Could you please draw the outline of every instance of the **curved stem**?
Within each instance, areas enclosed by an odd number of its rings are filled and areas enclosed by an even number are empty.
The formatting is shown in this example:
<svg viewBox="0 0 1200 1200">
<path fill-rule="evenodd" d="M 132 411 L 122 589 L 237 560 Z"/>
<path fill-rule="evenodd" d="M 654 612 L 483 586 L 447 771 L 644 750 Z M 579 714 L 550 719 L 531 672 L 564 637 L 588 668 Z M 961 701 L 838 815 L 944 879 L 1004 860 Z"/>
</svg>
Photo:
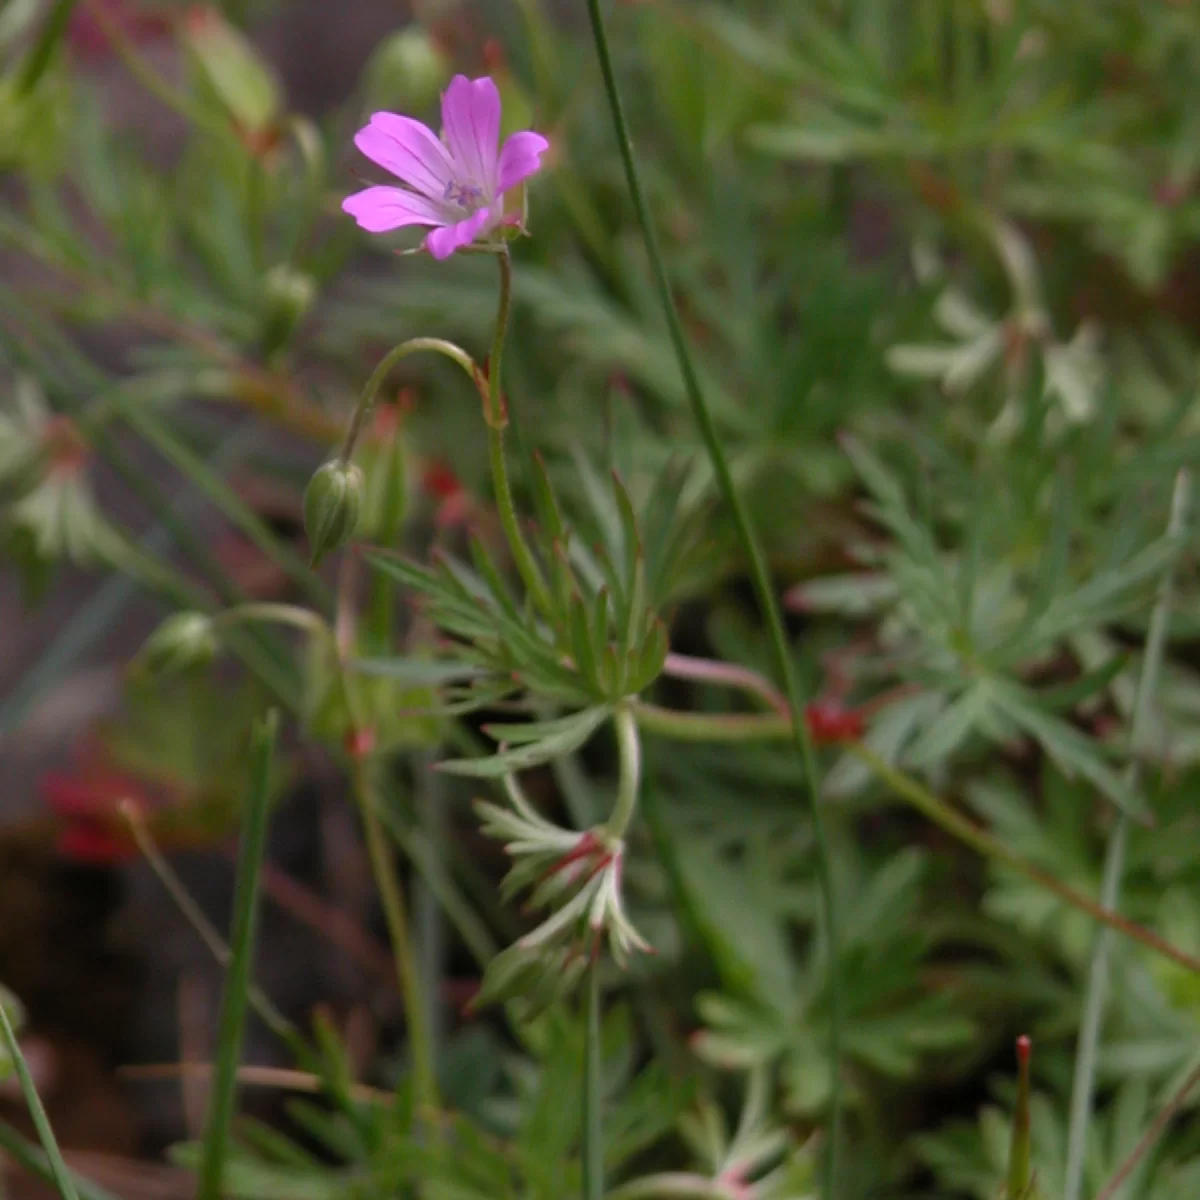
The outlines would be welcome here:
<svg viewBox="0 0 1200 1200">
<path fill-rule="evenodd" d="M 605 826 L 606 833 L 615 841 L 624 838 L 634 814 L 640 786 L 641 764 L 641 749 L 636 717 L 630 705 L 622 704 L 615 710 L 614 719 L 619 755 L 619 776 L 617 798 L 614 808 Z"/>
<path fill-rule="evenodd" d="M 1069 1117 L 1063 1200 L 1079 1200 L 1082 1190 L 1088 1128 L 1090 1124 L 1096 1064 L 1106 1001 L 1112 941 L 1108 928 L 1098 931 L 1093 945 L 1076 1052 Z M 1130 725 L 1129 740 L 1133 757 L 1127 770 L 1126 782 L 1131 791 L 1137 788 L 1140 771 L 1136 756 L 1149 724 L 1166 644 L 1172 592 L 1172 572 L 1169 567 L 1161 579 L 1149 627 Z M 1106 851 L 1099 903 L 1106 909 L 1115 910 L 1118 904 L 1130 821 L 1123 812 L 1116 814 Z M 1186 471 L 1180 471 L 1175 481 L 1167 532 L 1169 537 L 1180 537 L 1186 524 L 1191 482 Z"/>
<path fill-rule="evenodd" d="M 758 697 L 768 708 L 785 717 L 789 712 L 786 698 L 759 672 L 741 665 L 671 652 L 666 655 L 662 672 L 664 676 L 743 690 Z"/>
<path fill-rule="evenodd" d="M 747 557 L 758 602 L 769 631 L 776 669 L 783 680 L 790 710 L 792 737 L 804 765 L 816 851 L 818 880 L 823 901 L 824 931 L 829 953 L 831 1093 L 830 1131 L 825 1193 L 829 1200 L 838 1200 L 842 1112 L 840 1069 L 842 1007 L 838 929 L 830 848 L 818 804 L 819 782 L 816 754 L 804 720 L 803 705 L 766 559 L 747 511 L 736 488 L 720 438 L 707 405 L 683 331 L 647 202 L 644 196 L 614 71 L 599 0 L 586 0 L 599 63 L 628 185 L 654 275 L 654 280 L 693 416 L 705 445 L 723 498 L 731 510 L 740 540 Z"/>
<path fill-rule="evenodd" d="M 253 621 L 269 622 L 290 625 L 317 636 L 329 634 L 329 628 L 324 619 L 315 612 L 296 606 L 278 603 L 262 602 L 242 605 L 221 611 L 213 619 L 213 627 L 220 628 Z"/>
<path fill-rule="evenodd" d="M 349 461 L 361 430 L 373 406 L 378 392 L 393 367 L 403 359 L 415 353 L 428 352 L 441 354 L 459 366 L 478 387 L 480 382 L 480 374 L 474 360 L 460 347 L 446 339 L 419 337 L 406 340 L 391 349 L 379 363 L 364 387 L 339 451 L 338 458 L 344 462 Z"/>
</svg>

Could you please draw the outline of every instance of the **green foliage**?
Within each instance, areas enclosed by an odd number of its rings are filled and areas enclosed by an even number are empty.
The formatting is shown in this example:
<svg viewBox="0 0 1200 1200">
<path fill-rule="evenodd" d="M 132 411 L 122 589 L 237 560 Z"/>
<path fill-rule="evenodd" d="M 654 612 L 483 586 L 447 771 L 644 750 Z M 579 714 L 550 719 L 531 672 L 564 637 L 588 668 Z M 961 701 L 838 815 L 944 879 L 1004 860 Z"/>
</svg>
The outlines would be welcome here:
<svg viewBox="0 0 1200 1200">
<path fill-rule="evenodd" d="M 903 813 L 857 746 L 830 746 L 822 796 L 842 938 L 834 963 L 821 919 L 814 826 L 796 802 L 805 774 L 781 740 L 770 638 L 749 604 L 745 556 L 696 428 L 625 190 L 590 46 L 545 3 L 464 3 L 462 28 L 488 47 L 509 130 L 538 127 L 553 148 L 530 184 L 498 374 L 496 266 L 487 255 L 411 256 L 412 232 L 359 242 L 342 212 L 350 131 L 378 106 L 432 119 L 439 89 L 478 57 L 423 7 L 378 45 L 349 104 L 318 124 L 298 114 L 242 3 L 191 13 L 147 2 L 183 70 L 162 78 L 134 20 L 107 66 L 177 118 L 170 168 L 110 119 L 102 75 L 79 49 L 73 5 L 10 0 L 0 13 L 0 250 L 0 550 L 30 606 L 75 579 L 119 572 L 172 609 L 147 656 L 202 669 L 172 680 L 136 673 L 98 737 L 106 766 L 154 794 L 150 831 L 170 846 L 225 836 L 239 819 L 249 730 L 268 690 L 289 710 L 301 739 L 331 755 L 411 860 L 422 931 L 448 918 L 480 964 L 477 1003 L 433 1046 L 439 1104 L 414 1095 L 407 1044 L 367 1065 L 364 1092 L 330 1027 L 290 1046 L 320 1094 L 291 1104 L 287 1130 L 235 1119 L 220 1171 L 227 1195 L 571 1198 L 582 1188 L 585 1031 L 575 985 L 593 968 L 603 984 L 604 1173 L 610 1199 L 843 1200 L 899 1193 L 992 1200 L 1005 1189 L 1015 1093 L 1011 1037 L 1028 1029 L 1038 1044 L 1031 1118 L 1033 1194 L 1056 1200 L 1065 1185 L 1072 1059 L 1095 930 L 1093 919 L 1024 872 Z M 1200 953 L 1195 819 L 1200 743 L 1194 530 L 1165 533 L 1174 479 L 1200 465 L 1195 314 L 1187 256 L 1200 226 L 1196 124 L 1200 29 L 1188 5 L 1164 0 L 709 0 L 614 7 L 611 33 L 650 206 L 712 421 L 789 612 L 793 665 L 820 707 L 861 717 L 864 745 L 1050 880 L 1094 897 L 1116 813 L 1130 817 L 1119 913 L 1190 954 Z M 1183 965 L 1115 939 L 1087 1151 L 1085 1194 L 1096 1195 L 1200 1061 L 1200 984 Z M 309 492 L 311 548 L 331 569 L 314 576 L 295 535 L 305 484 L 340 446 L 365 379 L 395 341 L 453 337 L 452 353 L 408 357 L 388 375 L 336 495 Z M 1200 1185 L 1200 1144 L 1186 1118 L 1170 1123 L 1122 1191 L 1123 1200 L 1190 1200 Z M 817 1168 L 831 1129 L 830 967 L 841 972 L 850 1167 L 835 1198 Z M 1159 682 L 1137 745 L 1129 732 L 1156 593 L 1168 572 L 1177 580 Z M 647 703 L 744 732 L 713 745 L 636 732 L 636 713 Z M 260 431 L 233 484 L 218 458 L 231 412 Z M 430 949 L 419 991 L 435 997 L 447 966 Z M 503 436 L 480 416 L 493 387 L 508 409 Z M 53 1174 L 55 1163 L 2 1129 L 24 1163 Z M 233 573 L 227 534 L 253 551 L 255 571 Z M 278 521 L 248 496 L 284 496 Z M 231 656 L 206 666 L 214 628 Z"/>
</svg>

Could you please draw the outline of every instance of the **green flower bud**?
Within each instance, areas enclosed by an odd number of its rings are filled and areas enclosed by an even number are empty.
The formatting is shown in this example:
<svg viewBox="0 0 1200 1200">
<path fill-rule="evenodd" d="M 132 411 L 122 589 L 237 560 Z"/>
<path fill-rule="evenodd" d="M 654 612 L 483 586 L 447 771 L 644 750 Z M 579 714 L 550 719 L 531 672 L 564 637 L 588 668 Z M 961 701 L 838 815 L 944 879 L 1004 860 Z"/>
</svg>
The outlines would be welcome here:
<svg viewBox="0 0 1200 1200">
<path fill-rule="evenodd" d="M 448 82 L 452 63 L 425 29 L 415 25 L 400 31 L 383 41 L 373 56 L 367 68 L 367 90 L 370 108 L 395 109 L 401 112 L 418 112 L 432 105 Z"/>
<path fill-rule="evenodd" d="M 305 527 L 311 550 L 311 565 L 315 567 L 322 557 L 343 545 L 353 536 L 357 525 L 363 497 L 364 483 L 362 471 L 356 465 L 332 459 L 315 472 L 305 493 Z"/>
<path fill-rule="evenodd" d="M 219 648 L 219 641 L 211 619 L 200 612 L 184 611 L 173 615 L 163 622 L 147 640 L 140 651 L 139 660 L 146 670 L 155 674 L 174 674 L 202 667 L 214 658 Z"/>
<path fill-rule="evenodd" d="M 263 309 L 260 342 L 263 354 L 268 358 L 287 346 L 312 305 L 316 295 L 316 284 L 310 276 L 284 263 L 270 269 L 264 278 Z"/>
</svg>

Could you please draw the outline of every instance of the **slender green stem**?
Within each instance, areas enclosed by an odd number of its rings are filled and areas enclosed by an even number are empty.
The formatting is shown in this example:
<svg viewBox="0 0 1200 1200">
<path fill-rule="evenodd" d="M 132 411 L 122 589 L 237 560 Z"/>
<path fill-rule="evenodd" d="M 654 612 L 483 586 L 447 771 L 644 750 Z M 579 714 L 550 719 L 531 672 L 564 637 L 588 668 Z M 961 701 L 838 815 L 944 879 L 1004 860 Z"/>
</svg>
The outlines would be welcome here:
<svg viewBox="0 0 1200 1200">
<path fill-rule="evenodd" d="M 545 613 L 553 612 L 552 601 L 541 571 L 531 553 L 521 532 L 507 470 L 502 428 L 488 422 L 489 459 L 497 509 L 506 538 L 522 580 L 540 610 Z"/>
<path fill-rule="evenodd" d="M 585 990 L 585 1050 L 583 1080 L 583 1125 L 582 1148 L 583 1200 L 602 1200 L 604 1192 L 603 1093 L 603 1050 L 601 1034 L 600 1009 L 601 1005 L 598 960 L 594 960 L 588 969 Z"/>
<path fill-rule="evenodd" d="M 363 823 L 365 839 L 395 959 L 398 979 L 408 1027 L 408 1036 L 412 1054 L 415 1090 L 419 1104 L 431 1111 L 437 1107 L 438 1096 L 424 996 L 409 927 L 406 904 L 389 844 L 380 819 L 380 800 L 372 779 L 368 762 L 362 756 L 354 755 L 351 760 L 351 773 Z"/>
<path fill-rule="evenodd" d="M 1090 1123 L 1097 1057 L 1106 1002 L 1112 942 L 1111 932 L 1106 928 L 1098 931 L 1093 945 L 1076 1052 L 1070 1109 L 1063 1200 L 1079 1200 L 1082 1190 L 1088 1128 Z M 1140 676 L 1135 696 L 1129 736 L 1132 757 L 1126 773 L 1126 783 L 1130 791 L 1137 789 L 1140 773 L 1138 754 L 1150 722 L 1167 640 L 1173 581 L 1170 567 L 1161 579 L 1148 630 Z M 1107 845 L 1099 903 L 1107 910 L 1118 908 L 1130 821 L 1123 812 L 1118 812 Z M 1190 498 L 1190 479 L 1186 471 L 1180 471 L 1175 482 L 1168 525 L 1168 537 L 1180 537 L 1186 525 Z"/>
<path fill-rule="evenodd" d="M 648 731 L 677 740 L 705 743 L 731 743 L 765 741 L 786 741 L 792 738 L 791 718 L 772 714 L 712 714 L 683 712 L 667 709 L 642 701 L 633 701 L 631 707 L 639 725 Z"/>
<path fill-rule="evenodd" d="M 616 802 L 605 828 L 608 835 L 615 840 L 623 839 L 634 814 L 639 791 L 641 770 L 641 750 L 636 717 L 628 703 L 618 706 L 614 714 L 614 722 L 618 745 L 619 759 L 619 776 Z"/>
<path fill-rule="evenodd" d="M 20 1087 L 43 1149 L 47 1157 L 55 1186 L 63 1200 L 79 1200 L 69 1171 L 63 1159 L 54 1134 L 4 1005 L 0 1002 L 0 1028 L 9 1056 L 16 1071 Z"/>
<path fill-rule="evenodd" d="M 437 1108 L 438 1099 L 430 1033 L 418 960 L 413 946 L 405 898 L 393 854 L 382 824 L 383 801 L 373 773 L 370 751 L 354 749 L 348 756 L 348 768 L 364 831 L 364 837 L 391 944 L 413 1061 L 414 1088 L 418 1105 L 431 1112 Z M 355 559 L 344 557 L 338 591 L 338 607 L 329 639 L 340 670 L 344 695 L 352 732 L 372 732 L 357 705 L 356 679 L 346 666 L 354 654 L 354 620 L 350 606 Z"/>
<path fill-rule="evenodd" d="M 117 810 L 129 826 L 131 835 L 141 854 L 176 906 L 220 966 L 228 970 L 232 959 L 232 951 L 210 920 L 188 892 L 183 882 L 175 872 L 152 837 L 138 808 L 130 802 L 123 802 Z M 249 1002 L 268 1029 L 288 1045 L 299 1044 L 295 1028 L 263 992 L 254 985 L 248 988 Z"/>
<path fill-rule="evenodd" d="M 0 1148 L 25 1170 L 51 1185 L 55 1183 L 55 1175 L 51 1160 L 45 1153 L 25 1139 L 4 1121 L 0 1121 Z M 82 1200 L 120 1200 L 111 1193 L 77 1173 L 71 1172 L 71 1177 Z"/>
<path fill-rule="evenodd" d="M 504 446 L 503 433 L 509 418 L 502 388 L 502 362 L 511 310 L 512 284 L 511 258 L 506 245 L 496 253 L 500 276 L 500 290 L 497 314 L 488 364 L 485 420 L 488 428 L 489 460 L 498 514 L 515 563 L 525 585 L 538 607 L 547 614 L 553 611 L 552 601 L 541 571 L 522 535 L 510 484 Z"/>
<path fill-rule="evenodd" d="M 328 624 L 318 613 L 297 606 L 270 602 L 255 602 L 241 605 L 221 611 L 213 619 L 213 627 L 220 629 L 247 622 L 269 622 L 290 625 L 314 636 L 331 636 Z"/>
<path fill-rule="evenodd" d="M 595 44 L 628 186 L 643 235 L 655 283 L 693 416 L 705 445 L 720 491 L 732 514 L 750 569 L 755 592 L 768 629 L 776 668 L 783 681 L 790 708 L 793 739 L 804 765 L 816 850 L 818 878 L 823 901 L 824 931 L 829 956 L 831 1095 L 830 1131 L 825 1193 L 829 1200 L 838 1200 L 842 1116 L 841 1075 L 842 996 L 838 928 L 830 849 L 818 803 L 820 789 L 816 754 L 804 720 L 803 705 L 780 612 L 764 553 L 731 473 L 719 435 L 707 405 L 680 321 L 652 217 L 643 191 L 610 54 L 607 35 L 598 0 L 586 0 Z"/>
<path fill-rule="evenodd" d="M 17 96 L 25 95 L 34 88 L 52 61 L 54 53 L 66 30 L 70 17 L 79 0 L 58 0 L 45 21 L 42 30 L 33 47 L 22 64 L 17 80 Z"/>
<path fill-rule="evenodd" d="M 878 755 L 861 743 L 851 743 L 848 747 L 878 778 L 936 825 L 983 856 L 1002 864 L 1050 891 L 1060 899 L 1101 923 L 1142 944 L 1191 971 L 1200 973 L 1200 959 L 1182 950 L 1150 930 L 1137 925 L 1072 888 L 1050 873 L 1029 863 L 963 816 L 913 778 L 893 767 Z"/>
<path fill-rule="evenodd" d="M 389 807 L 380 813 L 388 831 L 420 874 L 429 890 L 456 929 L 465 947 L 482 970 L 499 951 L 493 935 L 449 870 L 439 846 L 425 830 L 408 828 Z"/>
<path fill-rule="evenodd" d="M 1128 920 L 1024 860 L 966 818 L 914 778 L 891 765 L 861 742 L 848 742 L 845 749 L 863 762 L 877 779 L 941 829 L 981 855 L 1013 869 L 1096 920 L 1194 972 L 1200 972 L 1200 958 L 1194 957 L 1151 931 Z M 732 743 L 785 740 L 790 735 L 786 721 L 771 714 L 719 716 L 678 712 L 635 701 L 630 707 L 641 729 L 677 740 L 718 743 Z"/>
<path fill-rule="evenodd" d="M 1179 1088 L 1157 1115 L 1126 1159 L 1096 1196 L 1096 1200 L 1113 1200 L 1134 1170 L 1162 1135 L 1183 1107 L 1189 1095 L 1200 1083 L 1200 1067 L 1196 1067 L 1186 1078 Z"/>
<path fill-rule="evenodd" d="M 460 367 L 476 386 L 480 386 L 481 375 L 473 359 L 462 348 L 447 340 L 427 337 L 407 339 L 391 349 L 379 363 L 365 385 L 346 432 L 338 456 L 341 461 L 349 462 L 358 438 L 373 407 L 378 393 L 391 370 L 403 359 L 413 354 L 425 352 L 441 354 Z"/>
<path fill-rule="evenodd" d="M 502 364 L 511 312 L 512 290 L 512 273 L 511 256 L 506 244 L 496 254 L 500 279 L 500 288 L 497 312 L 487 367 L 487 391 L 488 409 L 486 415 L 489 423 L 502 428 L 507 421 L 507 414 L 502 387 Z"/>
<path fill-rule="evenodd" d="M 1028 1037 L 1023 1036 L 1017 1040 L 1018 1074 L 1018 1089 L 1012 1124 L 1006 1200 L 1030 1200 L 1031 1164 L 1030 1071 L 1031 1043 Z"/>
<path fill-rule="evenodd" d="M 278 713 L 272 710 L 256 729 L 251 754 L 251 786 L 241 838 L 241 850 L 235 889 L 231 955 L 223 992 L 216 1061 L 202 1158 L 197 1185 L 198 1200 L 220 1200 L 223 1193 L 222 1180 L 235 1105 L 258 914 L 258 899 L 268 823 L 272 764 L 278 728 Z"/>
</svg>

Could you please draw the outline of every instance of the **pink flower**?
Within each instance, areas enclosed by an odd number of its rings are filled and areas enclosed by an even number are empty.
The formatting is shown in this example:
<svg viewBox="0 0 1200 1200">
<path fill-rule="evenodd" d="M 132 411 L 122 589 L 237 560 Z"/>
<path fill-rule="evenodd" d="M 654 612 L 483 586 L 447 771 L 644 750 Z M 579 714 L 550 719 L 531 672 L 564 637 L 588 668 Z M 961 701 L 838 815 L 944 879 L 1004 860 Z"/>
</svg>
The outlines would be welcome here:
<svg viewBox="0 0 1200 1200">
<path fill-rule="evenodd" d="M 442 259 L 496 229 L 504 220 L 504 194 L 539 170 L 541 155 L 550 147 L 546 138 L 533 131 L 516 132 L 499 145 L 501 103 L 497 87 L 489 77 L 471 80 L 459 74 L 451 82 L 442 99 L 443 135 L 440 141 L 430 128 L 410 117 L 384 112 L 374 113 L 369 124 L 357 133 L 354 143 L 364 155 L 396 176 L 403 186 L 373 186 L 346 198 L 342 206 L 367 232 L 380 233 L 411 225 L 431 227 L 424 244 L 434 258 Z"/>
</svg>

